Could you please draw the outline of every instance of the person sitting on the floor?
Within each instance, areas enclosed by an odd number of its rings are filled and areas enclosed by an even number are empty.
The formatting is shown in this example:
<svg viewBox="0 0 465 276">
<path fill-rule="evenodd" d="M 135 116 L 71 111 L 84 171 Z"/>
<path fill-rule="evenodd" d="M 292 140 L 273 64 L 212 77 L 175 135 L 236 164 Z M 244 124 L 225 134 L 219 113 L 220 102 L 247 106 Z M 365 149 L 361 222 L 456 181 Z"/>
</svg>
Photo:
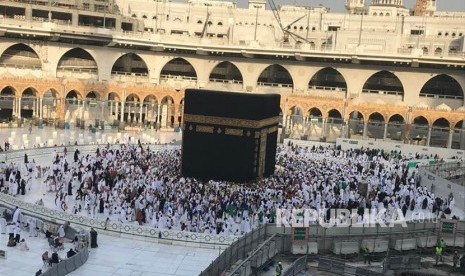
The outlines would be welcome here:
<svg viewBox="0 0 465 276">
<path fill-rule="evenodd" d="M 22 251 L 28 251 L 29 249 L 29 248 L 25 240 L 26 239 L 22 239 L 19 244 L 21 252 Z"/>
<path fill-rule="evenodd" d="M 54 264 L 58 264 L 61 261 L 59 257 L 57 252 L 53 252 L 55 253 L 52 253 L 52 255 L 49 262 L 50 262 L 50 265 Z"/>
<path fill-rule="evenodd" d="M 14 238 L 10 237 L 10 238 L 7 245 L 9 247 L 14 247 L 16 246 L 16 242 Z"/>
<path fill-rule="evenodd" d="M 76 255 L 76 252 L 71 248 L 67 253 L 67 258 L 71 258 L 72 256 Z"/>
</svg>

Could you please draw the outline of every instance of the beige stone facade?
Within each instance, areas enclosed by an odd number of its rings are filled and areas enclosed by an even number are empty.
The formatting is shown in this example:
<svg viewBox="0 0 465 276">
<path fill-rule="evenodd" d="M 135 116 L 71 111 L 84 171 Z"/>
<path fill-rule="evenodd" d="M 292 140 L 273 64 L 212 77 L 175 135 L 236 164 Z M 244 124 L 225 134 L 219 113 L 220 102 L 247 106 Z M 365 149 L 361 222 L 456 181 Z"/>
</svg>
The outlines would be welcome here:
<svg viewBox="0 0 465 276">
<path fill-rule="evenodd" d="M 120 22 L 128 22 L 127 16 L 146 31 L 136 32 L 92 26 L 83 26 L 79 20 L 88 20 L 87 14 L 72 25 L 54 21 L 39 22 L 13 16 L 0 21 L 3 32 L 0 38 L 0 109 L 0 120 L 41 119 L 51 123 L 90 124 L 99 121 L 115 124 L 156 126 L 164 128 L 178 127 L 182 121 L 183 92 L 188 87 L 252 93 L 281 93 L 284 132 L 294 138 L 333 141 L 338 137 L 354 137 L 362 139 L 380 139 L 427 145 L 457 148 L 465 148 L 465 133 L 463 129 L 465 116 L 464 93 L 465 85 L 464 18 L 425 18 L 394 16 L 381 18 L 369 15 L 330 14 L 326 8 L 305 9 L 289 6 L 282 8 L 282 22 L 291 22 L 300 16 L 309 16 L 289 26 L 288 41 L 282 40 L 283 31 L 278 30 L 272 13 L 261 6 L 259 0 L 251 4 L 257 8 L 239 9 L 227 2 L 215 3 L 211 1 L 181 3 L 155 2 L 146 5 L 158 5 L 165 21 L 160 23 L 160 14 L 148 14 L 154 9 L 136 5 L 132 2 L 118 4 L 123 13 Z"/>
</svg>

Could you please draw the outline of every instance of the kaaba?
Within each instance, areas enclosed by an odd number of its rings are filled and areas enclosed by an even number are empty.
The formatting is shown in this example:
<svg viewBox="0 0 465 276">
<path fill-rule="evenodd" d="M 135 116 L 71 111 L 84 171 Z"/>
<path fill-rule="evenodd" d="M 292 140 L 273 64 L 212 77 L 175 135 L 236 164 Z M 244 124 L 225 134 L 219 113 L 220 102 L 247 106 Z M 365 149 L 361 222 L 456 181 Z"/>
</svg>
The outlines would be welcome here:
<svg viewBox="0 0 465 276">
<path fill-rule="evenodd" d="M 204 180 L 222 180 L 238 182 L 246 182 L 257 178 L 266 177 L 274 173 L 280 108 L 280 94 L 252 94 L 232 92 L 224 92 L 194 89 L 187 89 L 185 93 L 183 122 L 182 127 L 182 154 L 181 175 L 188 177 L 193 177 Z"/>
</svg>

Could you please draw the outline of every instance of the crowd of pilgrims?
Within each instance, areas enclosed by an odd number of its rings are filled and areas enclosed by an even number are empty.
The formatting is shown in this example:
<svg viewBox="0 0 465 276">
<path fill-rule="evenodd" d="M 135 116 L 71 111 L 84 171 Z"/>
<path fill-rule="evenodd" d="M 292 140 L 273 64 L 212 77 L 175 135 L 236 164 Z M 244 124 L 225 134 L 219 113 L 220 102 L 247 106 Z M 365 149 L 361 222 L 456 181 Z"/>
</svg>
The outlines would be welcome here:
<svg viewBox="0 0 465 276">
<path fill-rule="evenodd" d="M 454 198 L 438 198 L 419 182 L 418 168 L 409 168 L 408 160 L 412 158 L 396 153 L 370 149 L 342 150 L 331 147 L 300 147 L 289 144 L 278 146 L 276 160 L 276 173 L 270 177 L 243 184 L 219 181 L 201 181 L 179 175 L 181 153 L 180 149 L 151 150 L 147 145 L 118 144 L 99 147 L 94 154 L 82 154 L 77 150 L 72 154 L 53 152 L 53 163 L 45 172 L 41 179 L 48 193 L 56 193 L 55 202 L 56 208 L 70 213 L 86 215 L 112 222 L 134 223 L 158 228 L 225 235 L 240 235 L 263 223 L 275 222 L 277 209 L 312 208 L 327 215 L 323 219 L 329 219 L 330 209 L 343 208 L 358 210 L 358 222 L 363 221 L 364 210 L 384 211 L 381 219 L 390 220 L 396 208 L 400 208 L 404 215 L 421 212 L 443 216 L 451 214 L 454 204 Z M 17 180 L 18 166 L 10 165 L 9 183 L 23 183 Z M 360 181 L 368 182 L 367 192 L 358 190 Z M 17 190 L 13 184 L 12 192 L 22 193 L 22 188 Z M 427 157 L 418 155 L 412 157 L 419 159 Z M 25 169 L 31 173 L 35 170 Z"/>
</svg>

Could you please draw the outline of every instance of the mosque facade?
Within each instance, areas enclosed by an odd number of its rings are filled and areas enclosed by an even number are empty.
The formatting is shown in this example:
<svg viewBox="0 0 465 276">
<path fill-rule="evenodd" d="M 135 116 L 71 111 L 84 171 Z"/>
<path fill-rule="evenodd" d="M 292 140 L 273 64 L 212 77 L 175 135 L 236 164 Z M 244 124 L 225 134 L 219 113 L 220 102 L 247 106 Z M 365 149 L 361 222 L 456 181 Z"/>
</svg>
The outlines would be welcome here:
<svg viewBox="0 0 465 276">
<path fill-rule="evenodd" d="M 274 1 L 250 0 L 247 8 L 238 8 L 234 2 L 199 0 L 185 2 L 122 0 L 49 1 L 45 0 L 0 0 L 0 118 L 1 126 L 12 127 L 33 122 L 59 126 L 113 125 L 123 128 L 146 126 L 167 129 L 181 128 L 184 92 L 185 88 L 199 88 L 252 93 L 281 93 L 282 128 L 289 138 L 334 141 L 339 137 L 382 140 L 439 147 L 465 149 L 465 35 L 465 12 L 437 12 L 432 0 L 426 16 L 413 16 L 411 9 L 404 7 L 402 0 L 374 0 L 369 7 L 361 0 L 345 2 L 348 13 L 333 13 L 326 7 L 279 6 L 272 9 Z"/>
</svg>

